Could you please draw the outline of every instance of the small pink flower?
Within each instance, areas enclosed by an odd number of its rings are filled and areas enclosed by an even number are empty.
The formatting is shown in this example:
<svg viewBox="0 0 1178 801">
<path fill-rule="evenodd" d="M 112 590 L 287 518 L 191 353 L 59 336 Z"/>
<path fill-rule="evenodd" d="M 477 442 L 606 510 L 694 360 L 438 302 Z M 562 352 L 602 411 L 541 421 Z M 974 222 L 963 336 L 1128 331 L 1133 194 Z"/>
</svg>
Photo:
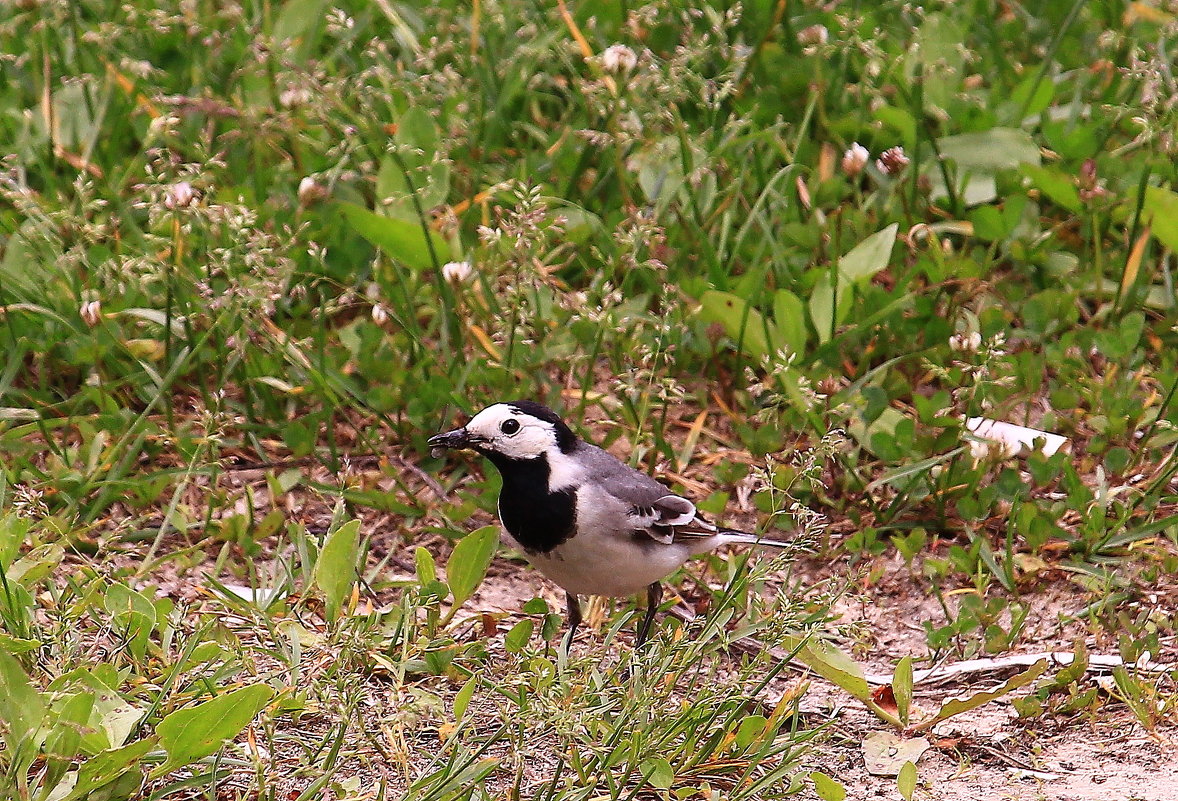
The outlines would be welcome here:
<svg viewBox="0 0 1178 801">
<path fill-rule="evenodd" d="M 883 173 L 887 175 L 895 175 L 903 171 L 910 162 L 902 147 L 896 146 L 884 151 L 876 162 L 876 167 Z"/>
<path fill-rule="evenodd" d="M 181 181 L 171 186 L 168 190 L 164 198 L 164 205 L 169 209 L 185 208 L 191 205 L 196 199 L 197 195 L 196 191 L 188 181 Z"/>
<path fill-rule="evenodd" d="M 868 150 L 857 142 L 854 142 L 851 147 L 846 150 L 843 156 L 841 163 L 842 169 L 847 176 L 852 177 L 858 176 L 868 162 L 870 155 Z"/>
</svg>

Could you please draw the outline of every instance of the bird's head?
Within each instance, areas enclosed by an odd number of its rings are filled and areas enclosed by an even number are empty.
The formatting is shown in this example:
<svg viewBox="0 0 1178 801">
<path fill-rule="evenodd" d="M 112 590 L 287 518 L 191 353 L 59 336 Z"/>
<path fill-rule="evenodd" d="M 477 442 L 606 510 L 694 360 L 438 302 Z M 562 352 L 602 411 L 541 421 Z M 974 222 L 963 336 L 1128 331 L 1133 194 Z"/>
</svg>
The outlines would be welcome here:
<svg viewBox="0 0 1178 801">
<path fill-rule="evenodd" d="M 510 460 L 530 460 L 559 453 L 569 453 L 576 445 L 576 436 L 557 414 L 541 404 L 528 400 L 519 400 L 491 405 L 479 412 L 463 427 L 431 437 L 427 442 L 435 456 L 444 449 L 472 449 L 492 458 L 498 457 Z"/>
</svg>

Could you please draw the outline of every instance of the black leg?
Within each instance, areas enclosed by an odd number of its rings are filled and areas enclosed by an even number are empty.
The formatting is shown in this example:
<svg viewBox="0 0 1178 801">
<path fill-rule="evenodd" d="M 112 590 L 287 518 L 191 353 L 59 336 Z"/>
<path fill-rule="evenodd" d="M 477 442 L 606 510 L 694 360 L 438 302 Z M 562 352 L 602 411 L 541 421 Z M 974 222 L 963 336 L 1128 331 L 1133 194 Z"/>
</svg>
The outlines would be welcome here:
<svg viewBox="0 0 1178 801">
<path fill-rule="evenodd" d="M 660 582 L 654 582 L 647 587 L 647 610 L 637 633 L 636 646 L 640 647 L 647 639 L 659 606 L 663 590 Z"/>
<path fill-rule="evenodd" d="M 576 631 L 582 621 L 582 614 L 580 605 L 576 595 L 570 593 L 566 593 L 566 599 L 567 607 L 566 618 L 567 630 L 563 644 L 566 656 L 570 653 L 573 640 Z"/>
</svg>

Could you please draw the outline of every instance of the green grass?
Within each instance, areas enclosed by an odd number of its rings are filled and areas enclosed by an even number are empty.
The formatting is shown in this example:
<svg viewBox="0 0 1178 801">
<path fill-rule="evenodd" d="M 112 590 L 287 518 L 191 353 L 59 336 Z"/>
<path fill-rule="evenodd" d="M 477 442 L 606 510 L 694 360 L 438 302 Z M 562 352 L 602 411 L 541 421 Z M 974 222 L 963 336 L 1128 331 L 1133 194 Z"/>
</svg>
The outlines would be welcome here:
<svg viewBox="0 0 1178 801">
<path fill-rule="evenodd" d="M 617 614 L 564 665 L 552 650 L 559 612 L 538 599 L 508 621 L 480 615 L 472 596 L 489 554 L 473 545 L 443 572 L 451 541 L 492 521 L 496 481 L 472 463 L 445 465 L 426 456 L 425 438 L 493 400 L 529 396 L 563 409 L 573 425 L 647 469 L 672 472 L 716 516 L 748 497 L 762 531 L 805 529 L 829 578 L 860 569 L 858 593 L 879 591 L 888 557 L 902 556 L 906 578 L 943 608 L 921 620 L 927 662 L 1025 650 L 1042 591 L 1077 584 L 1086 595 L 1058 626 L 1100 652 L 1178 663 L 1172 594 L 1178 569 L 1175 252 L 1178 248 L 1177 86 L 1168 54 L 1178 24 L 1172 12 L 1121 2 L 854 4 L 831 9 L 794 2 L 567 6 L 528 2 L 133 4 L 86 1 L 16 3 L 0 22 L 1 55 L 0 137 L 10 145 L 0 168 L 0 665 L 4 794 L 41 800 L 105 789 L 106 797 L 314 797 L 325 784 L 339 797 L 484 798 L 629 798 L 641 793 L 760 798 L 812 785 L 805 751 L 819 728 L 789 704 L 766 710 L 761 679 L 785 663 L 728 654 L 736 630 L 820 662 L 796 636 L 834 630 L 827 598 L 760 564 L 714 557 L 690 568 L 679 586 L 710 615 L 690 637 L 669 622 L 650 653 L 630 657 Z M 1174 723 L 1175 675 L 1121 670 L 1110 692 L 1075 674 L 1041 680 L 1026 715 L 1128 714 L 1150 733 Z M 978 415 L 1066 435 L 1071 448 L 1052 457 L 976 458 L 962 421 Z M 198 703 L 211 730 L 202 747 L 169 734 Z M 216 699 L 251 686 L 254 694 L 222 715 Z M 871 151 L 860 171 L 842 164 L 854 142 Z M 820 673 L 857 695 L 853 669 Z M 898 146 L 908 163 L 886 170 L 875 159 Z M 854 627 L 839 634 L 853 652 L 871 649 Z M 262 601 L 241 588 L 279 590 Z"/>
</svg>

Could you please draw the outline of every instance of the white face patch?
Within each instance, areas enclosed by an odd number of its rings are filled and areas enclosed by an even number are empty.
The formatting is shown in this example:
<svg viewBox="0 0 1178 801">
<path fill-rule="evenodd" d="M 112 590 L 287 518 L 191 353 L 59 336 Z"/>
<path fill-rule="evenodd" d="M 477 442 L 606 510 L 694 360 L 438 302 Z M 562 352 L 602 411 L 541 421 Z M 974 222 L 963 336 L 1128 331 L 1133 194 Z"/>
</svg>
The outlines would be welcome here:
<svg viewBox="0 0 1178 801">
<path fill-rule="evenodd" d="M 545 454 L 559 453 L 556 431 L 553 424 L 519 411 L 503 403 L 490 406 L 476 414 L 466 426 L 467 432 L 480 441 L 479 446 L 497 452 L 514 459 L 533 459 Z"/>
</svg>

